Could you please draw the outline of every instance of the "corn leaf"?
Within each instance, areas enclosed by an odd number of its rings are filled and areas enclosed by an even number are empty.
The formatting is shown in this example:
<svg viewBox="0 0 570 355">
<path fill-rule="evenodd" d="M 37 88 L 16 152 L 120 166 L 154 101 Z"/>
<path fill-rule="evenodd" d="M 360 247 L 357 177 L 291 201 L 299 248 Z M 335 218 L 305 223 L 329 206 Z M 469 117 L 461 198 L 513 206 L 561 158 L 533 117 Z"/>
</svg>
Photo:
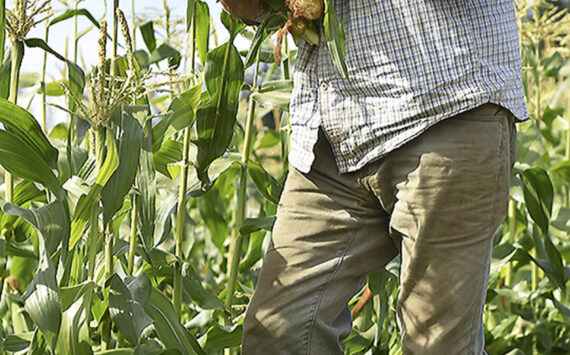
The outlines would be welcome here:
<svg viewBox="0 0 570 355">
<path fill-rule="evenodd" d="M 186 31 L 188 32 L 190 29 L 192 23 L 192 19 L 194 16 L 196 9 L 196 0 L 188 0 L 187 2 L 186 21 Z"/>
<path fill-rule="evenodd" d="M 569 185 L 570 183 L 570 160 L 565 160 L 558 163 L 551 167 L 550 172 L 552 174 L 558 177 L 562 180 L 564 184 Z"/>
<path fill-rule="evenodd" d="M 248 68 L 255 63 L 256 60 L 261 49 L 262 44 L 265 40 L 267 38 L 268 34 L 265 28 L 265 24 L 263 23 L 259 25 L 251 42 L 250 48 L 246 55 L 244 67 Z"/>
<path fill-rule="evenodd" d="M 144 125 L 144 132 L 142 140 L 142 149 L 140 155 L 140 170 L 138 180 L 139 193 L 136 198 L 138 199 L 138 209 L 139 221 L 138 226 L 142 239 L 146 260 L 151 262 L 152 251 L 154 247 L 156 227 L 155 227 L 157 215 L 156 206 L 157 187 L 156 186 L 156 171 L 153 158 L 151 120 L 148 118 Z"/>
<path fill-rule="evenodd" d="M 69 307 L 62 315 L 61 330 L 57 339 L 56 354 L 83 354 L 88 355 L 93 353 L 87 324 L 90 310 L 90 306 L 93 295 L 93 292 L 86 292 Z"/>
<path fill-rule="evenodd" d="M 284 186 L 280 183 L 272 176 L 258 163 L 252 160 L 248 161 L 248 172 L 251 178 L 255 184 L 259 192 L 268 200 L 275 204 L 278 204 L 283 187 Z"/>
<path fill-rule="evenodd" d="M 181 55 L 179 51 L 168 45 L 163 43 L 152 51 L 150 55 L 149 61 L 149 65 L 158 63 L 166 59 L 170 60 L 169 61 L 169 67 L 176 68 L 179 64 L 181 60 Z"/>
<path fill-rule="evenodd" d="M 67 64 L 68 68 L 68 80 L 69 88 L 76 98 L 81 98 L 86 83 L 85 79 L 85 75 L 82 69 L 76 64 L 61 55 L 52 49 L 44 40 L 37 38 L 33 38 L 31 39 L 26 39 L 24 42 L 27 47 L 34 48 L 40 48 Z M 68 106 L 70 111 L 74 112 L 77 106 L 74 100 L 68 97 Z"/>
<path fill-rule="evenodd" d="M 104 225 L 107 225 L 115 214 L 123 206 L 124 199 L 134 182 L 139 165 L 139 160 L 142 144 L 143 131 L 141 126 L 137 120 L 133 116 L 133 112 L 142 112 L 146 113 L 147 106 L 121 106 L 121 109 L 116 111 L 120 116 L 118 126 L 121 132 L 118 142 L 119 165 L 107 183 L 106 183 L 101 192 L 101 198 L 103 206 L 103 217 Z"/>
<path fill-rule="evenodd" d="M 54 350 L 61 325 L 61 301 L 54 268 L 50 258 L 47 254 L 44 243 L 44 236 L 40 240 L 40 259 L 38 268 L 34 277 L 23 296 L 26 311 L 45 337 L 50 348 Z"/>
<path fill-rule="evenodd" d="M 334 64 L 341 77 L 348 80 L 348 70 L 345 61 L 345 42 L 346 38 L 342 21 L 337 16 L 333 0 L 325 0 L 325 12 L 323 24 L 328 47 Z"/>
<path fill-rule="evenodd" d="M 239 95 L 244 77 L 244 67 L 239 53 L 233 44 L 233 39 L 239 26 L 236 20 L 231 19 L 231 36 L 228 42 L 208 53 L 205 70 L 205 81 L 209 97 L 200 104 L 197 113 L 197 125 L 198 139 L 194 142 L 198 147 L 197 161 L 196 165 L 198 177 L 206 185 L 210 184 L 207 172 L 208 168 L 211 163 L 225 152 L 233 136 L 233 130 L 236 119 L 239 102 Z"/>
<path fill-rule="evenodd" d="M 107 152 L 104 163 L 98 173 L 96 178 L 87 195 L 83 195 L 79 200 L 76 207 L 73 220 L 71 226 L 71 232 L 69 246 L 69 250 L 73 249 L 81 237 L 86 226 L 89 220 L 93 203 L 100 193 L 104 186 L 118 167 L 119 163 L 119 159 L 115 142 L 115 141 L 108 130 L 106 139 L 107 145 Z"/>
<path fill-rule="evenodd" d="M 141 279 L 136 285 L 141 285 L 141 282 L 145 282 L 143 286 L 135 289 L 141 291 L 138 295 L 146 295 L 141 299 L 137 299 L 128 287 L 123 282 L 118 275 L 114 274 L 108 281 L 109 288 L 109 312 L 114 323 L 123 336 L 133 344 L 138 344 L 141 338 L 142 331 L 154 322 L 143 312 L 143 305 L 149 297 L 152 285 L 143 272 Z"/>
<path fill-rule="evenodd" d="M 5 99 L 9 98 L 9 91 L 11 79 L 10 77 L 11 67 L 11 55 L 7 55 L 6 58 L 0 61 L 0 98 Z"/>
<path fill-rule="evenodd" d="M 168 114 L 152 128 L 152 143 L 153 151 L 157 151 L 161 146 L 163 141 L 171 137 L 176 133 L 181 131 L 185 128 L 191 126 L 195 120 L 195 111 L 201 96 L 202 81 L 198 79 L 194 86 L 180 94 L 175 96 L 167 110 Z"/>
<path fill-rule="evenodd" d="M 264 107 L 272 109 L 276 109 L 283 112 L 289 112 L 289 107 L 291 95 L 290 92 L 276 91 L 271 92 L 257 92 L 252 95 L 252 99 L 258 104 Z"/>
<path fill-rule="evenodd" d="M 45 242 L 45 248 L 47 255 L 51 256 L 57 249 L 62 240 L 68 238 L 70 227 L 69 220 L 62 202 L 58 200 L 42 207 L 28 209 L 20 207 L 14 204 L 7 204 L 4 208 L 4 213 L 20 217 L 32 225 L 42 236 Z"/>
<path fill-rule="evenodd" d="M 207 331 L 204 347 L 206 349 L 217 349 L 230 348 L 235 347 L 240 345 L 243 333 L 242 324 L 237 324 L 230 327 L 221 326 L 216 323 Z"/>
<path fill-rule="evenodd" d="M 22 178 L 41 183 L 53 192 L 60 197 L 62 193 L 62 189 L 57 178 L 41 155 L 13 133 L 0 130 L 0 164 L 8 171 L 14 175 Z"/>
<path fill-rule="evenodd" d="M 239 268 L 240 272 L 246 272 L 252 268 L 257 262 L 263 258 L 264 254 L 263 245 L 266 234 L 265 230 L 270 230 L 273 228 L 273 224 L 275 220 L 275 216 L 270 216 L 266 217 L 250 218 L 244 220 L 239 232 L 245 235 L 250 234 L 249 242 L 246 254 L 245 255 L 240 263 Z"/>
<path fill-rule="evenodd" d="M 99 286 L 95 283 L 91 281 L 86 281 L 80 284 L 72 286 L 60 288 L 61 308 L 63 312 L 67 311 L 73 304 L 86 294 L 92 292 L 98 288 Z"/>
<path fill-rule="evenodd" d="M 47 353 L 46 347 L 47 345 L 45 339 L 39 331 L 40 330 L 36 329 L 30 342 L 30 344 L 27 352 L 26 355 L 43 355 Z"/>
<path fill-rule="evenodd" d="M 100 28 L 100 24 L 94 17 L 87 9 L 71 9 L 66 11 L 60 15 L 54 17 L 49 21 L 48 26 L 50 27 L 56 24 L 71 18 L 76 17 L 82 16 L 88 19 L 92 24 L 98 28 Z"/>
<path fill-rule="evenodd" d="M 207 59 L 207 56 L 209 48 L 210 26 L 210 15 L 208 6 L 206 2 L 201 1 L 197 1 L 196 6 L 196 42 L 200 61 L 203 67 Z"/>
<path fill-rule="evenodd" d="M 243 223 L 240 229 L 240 233 L 245 235 L 253 233 L 261 230 L 270 231 L 272 230 L 277 216 L 265 216 L 267 217 L 250 218 L 246 218 Z"/>
<path fill-rule="evenodd" d="M 36 119 L 25 109 L 6 100 L 0 98 L 0 122 L 4 125 L 5 129 L 16 136 L 24 142 L 26 146 L 34 150 L 50 168 L 57 168 L 58 150 L 53 147 L 43 132 Z"/>
<path fill-rule="evenodd" d="M 175 349 L 179 350 L 182 354 L 196 354 L 201 355 L 206 354 L 193 337 L 184 327 L 180 322 L 175 310 L 173 306 L 167 298 L 161 292 L 154 288 L 152 288 L 149 298 L 144 306 L 144 310 L 147 315 L 154 320 L 154 328 L 160 340 L 164 343 L 167 348 Z"/>
<path fill-rule="evenodd" d="M 31 332 L 23 333 L 8 335 L 3 339 L 3 344 L 0 345 L 0 350 L 2 346 L 3 346 L 5 351 L 12 352 L 18 352 L 24 350 L 30 346 L 30 343 L 37 332 Z"/>
<path fill-rule="evenodd" d="M 159 150 L 153 153 L 153 157 L 154 163 L 156 170 L 171 179 L 176 178 L 171 175 L 167 166 L 181 161 L 183 157 L 183 146 L 181 142 L 169 139 L 164 141 Z"/>
<path fill-rule="evenodd" d="M 528 212 L 532 218 L 538 225 L 541 229 L 544 235 L 548 235 L 553 203 L 554 191 L 551 181 L 547 173 L 544 169 L 537 167 L 527 169 L 520 174 L 523 184 L 524 197 Z"/>
<path fill-rule="evenodd" d="M 201 282 L 201 278 L 189 264 L 184 264 L 183 279 L 183 288 L 184 296 L 189 297 L 189 299 L 198 305 L 201 309 L 224 309 L 224 305 L 222 301 L 213 294 L 204 288 Z"/>
<path fill-rule="evenodd" d="M 154 28 L 153 21 L 149 21 L 139 27 L 142 36 L 149 53 L 152 53 L 156 48 L 156 41 Z"/>
<path fill-rule="evenodd" d="M 101 351 L 96 352 L 95 355 L 130 355 L 135 354 L 135 349 L 123 348 L 119 349 L 116 349 Z M 164 352 L 161 352 L 160 355 L 164 355 Z"/>
</svg>

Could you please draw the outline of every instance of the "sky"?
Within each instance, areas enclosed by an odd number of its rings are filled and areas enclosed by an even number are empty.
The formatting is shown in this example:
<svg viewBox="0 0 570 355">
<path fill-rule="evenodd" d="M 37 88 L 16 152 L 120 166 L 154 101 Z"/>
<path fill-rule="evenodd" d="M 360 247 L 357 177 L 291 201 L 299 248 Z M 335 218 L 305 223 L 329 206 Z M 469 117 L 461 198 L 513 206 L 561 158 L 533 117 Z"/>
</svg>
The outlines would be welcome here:
<svg viewBox="0 0 570 355">
<path fill-rule="evenodd" d="M 73 19 L 55 25 L 50 30 L 50 36 L 49 45 L 59 53 L 64 54 L 67 38 L 70 57 L 73 50 Z M 93 29 L 79 42 L 79 64 L 88 66 L 96 64 L 97 44 L 98 32 Z M 135 10 L 137 17 L 142 14 L 149 19 L 155 12 L 157 17 L 163 14 L 162 0 L 135 0 Z M 44 54 L 40 50 L 28 50 L 24 59 L 24 68 L 33 71 L 40 71 Z M 105 0 L 82 0 L 78 8 L 87 8 L 98 21 L 105 15 Z M 178 0 L 167 0 L 167 4 L 171 9 L 171 16 L 184 19 L 186 10 L 186 1 Z M 209 6 L 212 17 L 218 20 L 222 7 L 214 0 L 206 0 Z M 130 23 L 132 17 L 131 0 L 122 0 L 120 5 Z M 44 27 L 42 23 L 30 31 L 29 37 L 44 37 Z M 56 68 L 62 68 L 56 60 L 49 60 L 48 65 L 48 73 L 58 74 Z M 83 17 L 79 17 L 78 26 L 79 32 L 91 27 L 91 23 Z M 58 1 L 52 0 L 52 7 L 56 15 L 61 14 L 66 8 Z M 227 38 L 227 34 L 223 26 L 216 26 L 221 41 Z M 144 46 L 142 39 L 137 30 L 137 46 Z M 108 8 L 106 18 L 108 23 L 112 23 L 111 10 Z M 8 0 L 6 6 L 11 9 L 12 0 Z M 111 8 L 112 0 L 106 0 Z"/>
<path fill-rule="evenodd" d="M 73 19 L 59 23 L 50 28 L 49 44 L 55 51 L 72 59 L 73 55 Z M 96 30 L 92 30 L 79 41 L 78 56 L 78 64 L 87 70 L 97 63 L 97 46 L 98 34 Z M 41 73 L 42 69 L 44 51 L 37 49 L 26 49 L 22 69 L 23 73 L 30 72 Z M 161 0 L 134 0 L 137 17 L 141 14 L 150 19 L 155 12 L 157 17 L 163 14 L 163 5 Z M 23 106 L 29 106 L 31 111 L 38 119 L 41 115 L 41 106 L 39 96 L 32 97 L 37 88 L 22 90 L 19 104 Z M 222 9 L 221 5 L 214 0 L 206 0 L 210 8 L 210 13 L 216 24 L 216 30 L 219 43 L 223 43 L 228 37 L 227 31 L 219 22 L 219 16 Z M 105 14 L 105 0 L 82 0 L 78 7 L 88 9 L 96 19 L 100 20 Z M 62 79 L 63 64 L 52 56 L 48 55 L 47 70 L 47 82 Z M 184 19 L 186 11 L 186 1 L 180 0 L 167 0 L 167 4 L 171 9 L 171 16 L 175 18 Z M 48 107 L 48 130 L 65 116 L 55 108 Z M 45 27 L 43 23 L 33 28 L 27 38 L 44 38 Z M 131 0 L 121 0 L 120 5 L 130 24 L 132 17 Z M 56 15 L 60 14 L 65 11 L 65 7 L 60 1 L 52 0 L 52 8 Z M 91 23 L 84 17 L 80 17 L 78 23 L 78 32 L 91 27 Z M 143 48 L 145 43 L 137 30 L 137 48 Z M 112 23 L 111 10 L 108 8 L 106 16 L 108 23 Z M 12 8 L 12 0 L 6 0 L 6 8 Z M 107 0 L 109 7 L 112 7 L 112 0 Z M 107 48 L 110 54 L 110 41 Z M 239 41 L 236 46 L 240 47 Z M 66 51 L 66 41 L 68 50 Z"/>
</svg>

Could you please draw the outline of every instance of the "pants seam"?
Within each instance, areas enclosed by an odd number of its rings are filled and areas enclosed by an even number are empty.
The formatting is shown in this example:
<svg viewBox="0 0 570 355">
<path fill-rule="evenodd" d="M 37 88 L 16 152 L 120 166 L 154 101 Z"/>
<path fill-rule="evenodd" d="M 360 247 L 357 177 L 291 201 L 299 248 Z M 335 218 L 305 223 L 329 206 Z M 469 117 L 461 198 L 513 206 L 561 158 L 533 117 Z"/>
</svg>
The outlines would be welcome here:
<svg viewBox="0 0 570 355">
<path fill-rule="evenodd" d="M 311 339 L 317 317 L 318 311 L 323 297 L 325 293 L 327 287 L 331 281 L 338 271 L 346 255 L 348 250 L 359 233 L 355 233 L 343 249 L 339 259 L 327 280 L 323 286 L 319 290 L 319 295 L 316 300 L 312 307 L 308 322 L 309 326 L 306 337 L 306 344 L 305 346 L 306 350 L 305 354 L 310 355 L 311 345 Z M 358 224 L 358 229 L 360 232 L 361 226 L 365 223 L 366 219 L 364 217 Z"/>
<path fill-rule="evenodd" d="M 501 172 L 503 169 L 503 159 L 498 159 L 500 164 L 496 174 L 494 194 L 495 197 L 492 204 L 489 214 L 487 224 L 487 234 L 491 234 L 493 231 L 493 213 L 497 206 L 497 196 L 499 192 L 499 181 L 501 177 Z M 504 146 L 503 142 L 505 138 L 504 129 L 504 122 L 501 126 L 499 141 L 499 145 L 497 153 L 497 157 L 499 158 L 501 151 L 501 147 Z M 471 328 L 473 329 L 477 320 L 481 316 L 482 308 L 478 314 L 473 316 L 471 323 Z M 469 345 L 469 349 L 472 349 L 474 345 L 476 337 L 472 330 Z M 487 285 L 484 285 L 482 292 L 482 296 L 484 300 L 487 289 Z M 472 350 L 469 350 L 469 354 L 473 354 L 476 355 Z M 480 274 L 487 271 L 485 270 L 480 270 Z M 492 243 L 492 237 L 490 243 Z M 478 333 L 480 330 L 478 328 Z"/>
</svg>

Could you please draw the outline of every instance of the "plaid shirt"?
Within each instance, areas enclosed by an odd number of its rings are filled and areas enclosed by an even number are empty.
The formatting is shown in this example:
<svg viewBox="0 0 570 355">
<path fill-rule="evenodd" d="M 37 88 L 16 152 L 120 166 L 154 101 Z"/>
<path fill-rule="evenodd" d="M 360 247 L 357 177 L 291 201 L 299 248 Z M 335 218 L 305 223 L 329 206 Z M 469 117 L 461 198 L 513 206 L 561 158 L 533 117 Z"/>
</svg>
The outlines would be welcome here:
<svg viewBox="0 0 570 355">
<path fill-rule="evenodd" d="M 350 79 L 342 79 L 333 64 L 321 30 L 321 46 L 313 46 L 301 41 L 295 66 L 294 85 L 290 109 L 291 135 L 291 151 L 289 158 L 292 165 L 302 172 L 308 172 L 314 159 L 313 149 L 320 126 L 324 130 L 331 144 L 340 173 L 354 171 L 379 158 L 414 138 L 436 123 L 488 102 L 500 105 L 508 109 L 520 120 L 528 118 L 522 85 L 520 52 L 513 0 L 334 0 L 338 16 L 342 19 L 346 34 L 346 62 Z"/>
</svg>

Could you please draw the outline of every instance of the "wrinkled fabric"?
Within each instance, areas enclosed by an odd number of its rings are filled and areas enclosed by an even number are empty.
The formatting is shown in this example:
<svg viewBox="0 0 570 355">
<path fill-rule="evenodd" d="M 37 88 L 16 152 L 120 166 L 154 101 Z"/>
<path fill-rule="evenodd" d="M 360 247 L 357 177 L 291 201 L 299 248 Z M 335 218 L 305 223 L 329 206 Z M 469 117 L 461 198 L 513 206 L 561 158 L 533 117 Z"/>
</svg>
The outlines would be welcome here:
<svg viewBox="0 0 570 355">
<path fill-rule="evenodd" d="M 278 209 L 270 246 L 267 251 L 255 292 L 247 308 L 243 326 L 244 335 L 242 353 L 246 355 L 298 355 L 343 354 L 342 342 L 351 332 L 351 317 L 345 305 L 362 287 L 369 273 L 382 268 L 400 252 L 401 258 L 400 285 L 396 312 L 401 331 L 403 355 L 482 355 L 484 344 L 482 314 L 488 280 L 493 235 L 506 213 L 510 178 L 515 157 L 516 134 L 511 113 L 495 105 L 487 104 L 435 125 L 419 137 L 354 173 L 338 174 L 334 165 L 333 151 L 322 133 L 315 147 L 316 160 L 310 172 L 306 174 L 294 169 L 290 171 Z"/>
</svg>

